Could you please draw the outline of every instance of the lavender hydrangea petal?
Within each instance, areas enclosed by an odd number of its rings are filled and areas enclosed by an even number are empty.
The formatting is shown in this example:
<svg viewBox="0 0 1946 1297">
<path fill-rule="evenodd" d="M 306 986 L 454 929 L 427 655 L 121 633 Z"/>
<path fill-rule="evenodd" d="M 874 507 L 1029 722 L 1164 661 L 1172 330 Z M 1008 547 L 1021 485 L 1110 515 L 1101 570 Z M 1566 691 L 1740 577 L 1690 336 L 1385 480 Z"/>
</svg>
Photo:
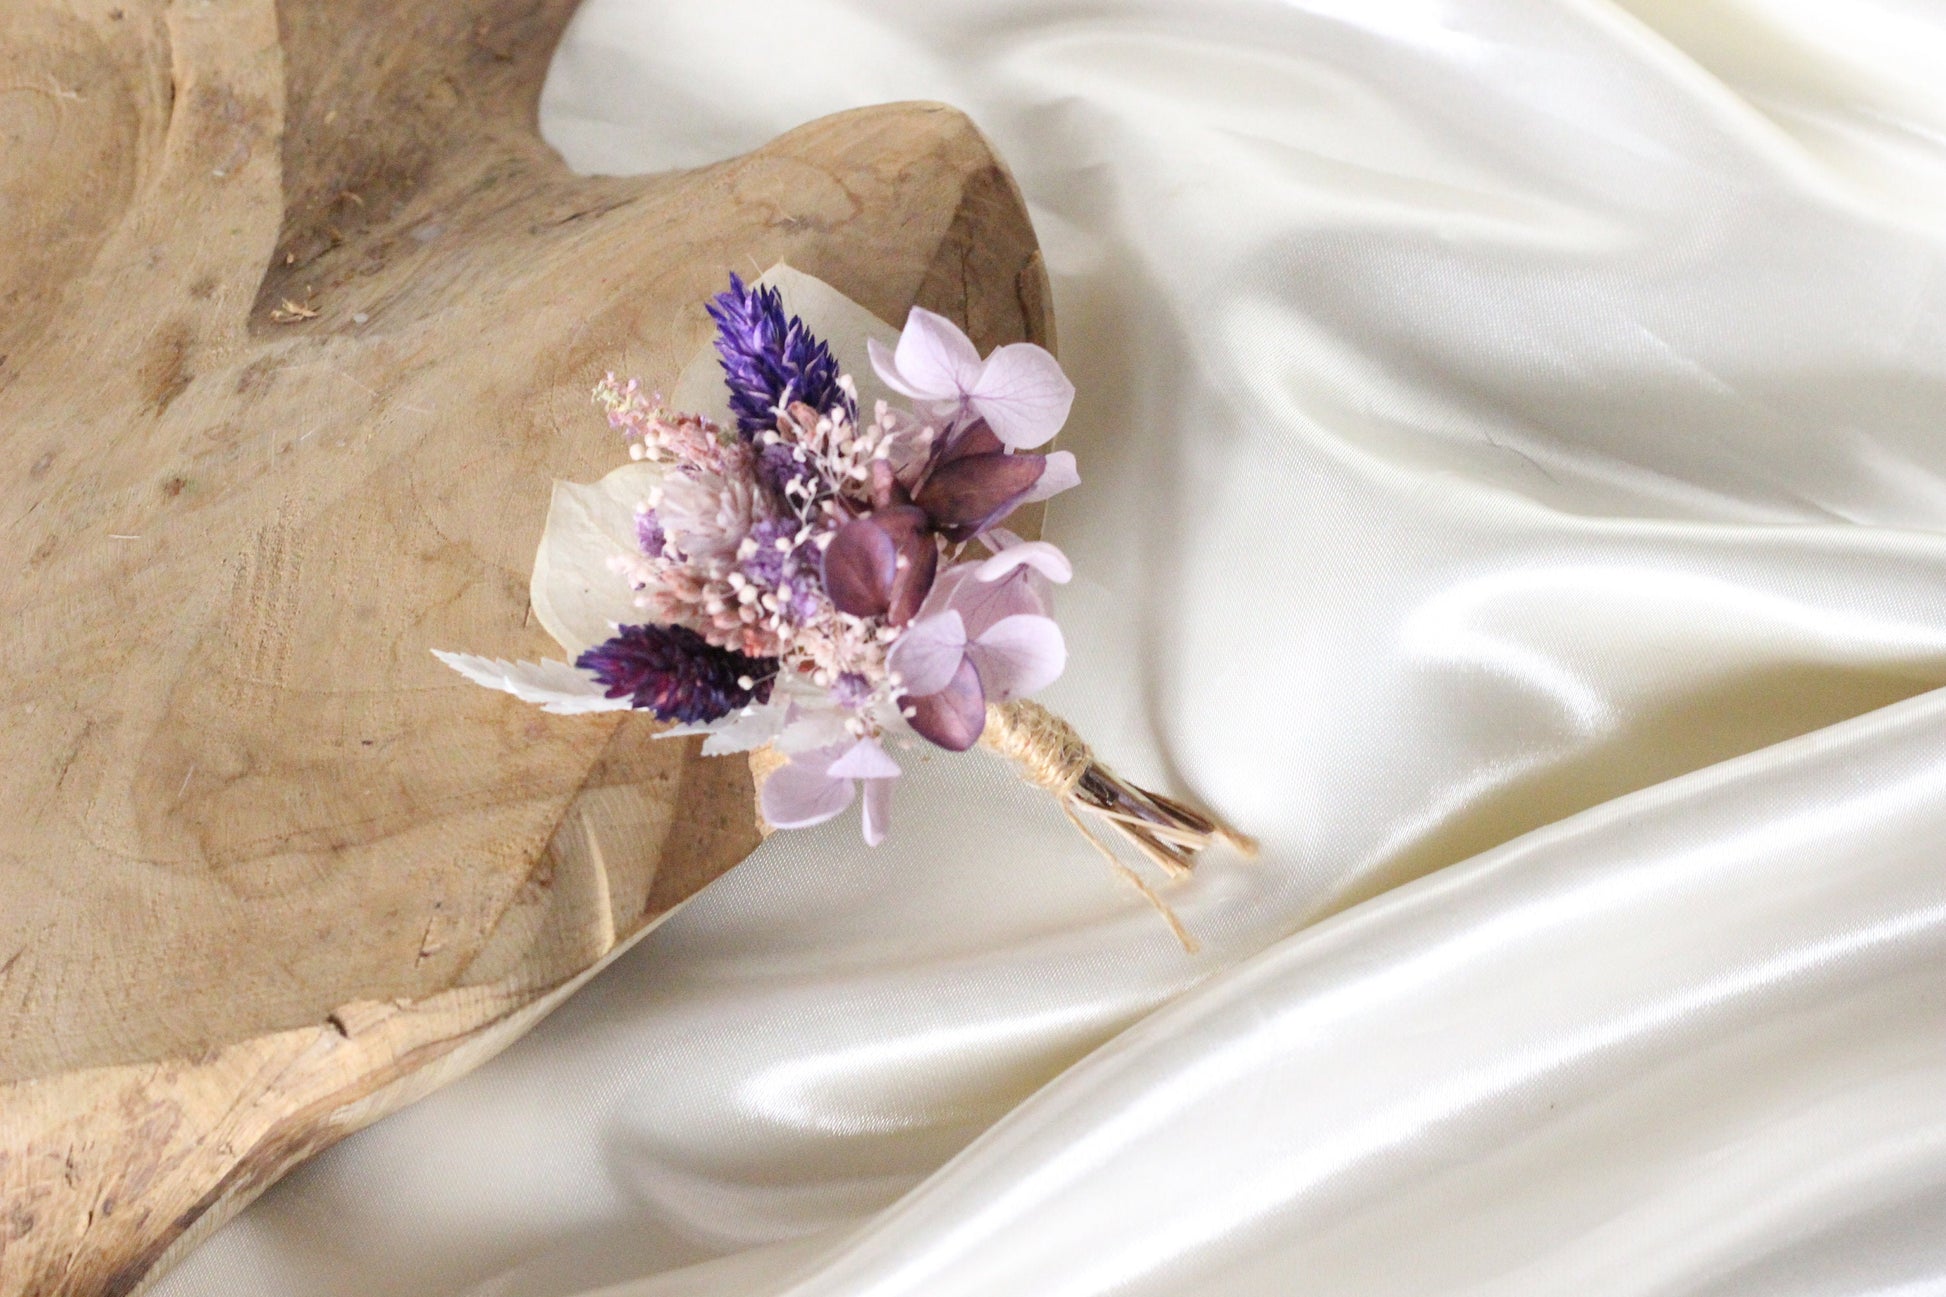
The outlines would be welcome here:
<svg viewBox="0 0 1946 1297">
<path fill-rule="evenodd" d="M 1056 681 L 1065 669 L 1067 650 L 1059 626 L 1049 617 L 1019 613 L 997 621 L 967 646 L 966 655 L 978 669 L 988 700 L 999 702 L 1036 693 Z"/>
<path fill-rule="evenodd" d="M 800 753 L 765 779 L 760 796 L 764 819 L 777 829 L 791 829 L 809 827 L 826 821 L 843 812 L 856 797 L 854 780 L 830 777 L 828 768 L 844 749 L 836 745 Z"/>
<path fill-rule="evenodd" d="M 888 367 L 899 381 L 896 385 L 883 369 L 879 375 L 903 395 L 939 401 L 956 400 L 972 389 L 983 369 L 977 348 L 957 325 L 943 316 L 919 307 L 912 307 Z"/>
<path fill-rule="evenodd" d="M 963 619 L 955 610 L 948 610 L 914 620 L 894 642 L 887 655 L 887 668 L 898 674 L 908 694 L 923 696 L 938 692 L 950 683 L 966 653 L 967 638 Z"/>
<path fill-rule="evenodd" d="M 1076 391 L 1053 356 L 1044 349 L 1031 343 L 1014 343 L 997 348 L 988 356 L 975 381 L 968 387 L 967 404 L 987 421 L 1003 443 L 1015 449 L 1029 449 L 1041 445 L 1057 433 L 1067 419 Z"/>
<path fill-rule="evenodd" d="M 899 370 L 894 351 L 873 338 L 868 338 L 866 343 L 868 360 L 880 381 L 893 391 L 908 398 L 921 401 L 931 399 L 931 394 L 914 387 Z"/>
<path fill-rule="evenodd" d="M 1046 466 L 1042 477 L 1022 500 L 1023 504 L 1046 500 L 1080 485 L 1080 481 L 1075 456 L 1069 451 L 1052 451 L 1045 456 Z"/>
<path fill-rule="evenodd" d="M 863 737 L 832 762 L 827 771 L 830 776 L 856 779 L 881 780 L 899 777 L 901 770 L 897 763 L 876 740 Z"/>
<path fill-rule="evenodd" d="M 1000 548 L 995 555 L 979 563 L 976 569 L 976 579 L 985 582 L 998 581 L 1022 566 L 1031 568 L 1051 581 L 1062 585 L 1073 578 L 1072 563 L 1059 548 L 1046 541 L 1018 542 Z"/>
<path fill-rule="evenodd" d="M 969 638 L 976 638 L 1005 617 L 1022 614 L 1046 615 L 1049 607 L 1044 578 L 1031 568 L 1023 565 L 998 581 L 984 582 L 977 579 L 978 563 L 967 562 L 953 565 L 941 572 L 921 613 L 922 619 L 950 609 L 961 616 Z"/>
<path fill-rule="evenodd" d="M 863 791 L 862 836 L 867 845 L 873 847 L 880 845 L 889 834 L 891 802 L 895 785 L 891 779 L 872 779 L 864 782 Z"/>
</svg>

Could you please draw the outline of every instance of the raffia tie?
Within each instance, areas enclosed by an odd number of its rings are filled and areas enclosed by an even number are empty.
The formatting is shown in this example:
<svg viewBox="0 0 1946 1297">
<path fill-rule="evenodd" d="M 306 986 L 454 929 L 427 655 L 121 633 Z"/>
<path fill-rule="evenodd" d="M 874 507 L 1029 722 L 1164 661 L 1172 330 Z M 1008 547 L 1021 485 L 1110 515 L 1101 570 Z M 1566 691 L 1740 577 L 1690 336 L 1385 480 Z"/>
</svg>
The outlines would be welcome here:
<svg viewBox="0 0 1946 1297">
<path fill-rule="evenodd" d="M 1196 854 L 1219 839 L 1252 856 L 1257 845 L 1204 814 L 1160 794 L 1149 792 L 1125 781 L 1097 759 L 1091 748 L 1067 721 L 1031 700 L 1017 700 L 988 706 L 981 745 L 1012 761 L 1026 779 L 1054 796 L 1073 825 L 1128 882 L 1162 915 L 1186 950 L 1195 951 L 1198 945 L 1164 899 L 1102 839 L 1090 819 L 1105 825 L 1173 877 L 1189 873 Z"/>
</svg>

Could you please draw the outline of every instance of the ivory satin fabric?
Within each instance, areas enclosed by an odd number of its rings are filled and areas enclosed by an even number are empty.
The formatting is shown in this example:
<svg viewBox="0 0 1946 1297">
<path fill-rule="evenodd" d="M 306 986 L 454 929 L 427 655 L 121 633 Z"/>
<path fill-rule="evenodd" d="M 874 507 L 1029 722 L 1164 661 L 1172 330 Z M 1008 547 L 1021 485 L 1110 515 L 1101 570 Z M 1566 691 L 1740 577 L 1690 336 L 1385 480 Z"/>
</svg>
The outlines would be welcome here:
<svg viewBox="0 0 1946 1297">
<path fill-rule="evenodd" d="M 1934 0 L 875 0 L 587 0 L 553 65 L 543 131 L 582 170 L 641 171 L 706 163 L 834 109 L 904 98 L 944 99 L 972 113 L 1015 168 L 1049 255 L 1084 488 L 1055 504 L 1049 529 L 1083 573 L 1059 608 L 1075 655 L 1050 699 L 1127 772 L 1202 800 L 1264 841 L 1256 862 L 1216 853 L 1173 898 L 1205 949 L 1191 959 L 1039 796 L 978 755 L 911 767 L 886 847 L 864 849 L 853 818 L 774 839 L 499 1060 L 297 1172 L 182 1264 L 156 1296 L 1117 1297 L 1429 1297 L 1834 1297 L 1946 1295 L 1946 691 L 1946 507 L 1946 5 Z"/>
</svg>

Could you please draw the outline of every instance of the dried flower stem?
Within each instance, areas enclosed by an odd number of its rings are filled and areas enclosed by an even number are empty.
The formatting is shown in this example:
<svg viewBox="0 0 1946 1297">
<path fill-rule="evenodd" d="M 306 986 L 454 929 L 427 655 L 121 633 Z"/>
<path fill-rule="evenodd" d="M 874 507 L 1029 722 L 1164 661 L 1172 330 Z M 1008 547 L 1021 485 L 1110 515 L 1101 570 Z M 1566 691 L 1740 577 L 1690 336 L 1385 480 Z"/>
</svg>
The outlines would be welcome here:
<svg viewBox="0 0 1946 1297">
<path fill-rule="evenodd" d="M 989 705 L 981 745 L 1013 761 L 1029 781 L 1056 797 L 1071 822 L 1165 919 L 1185 949 L 1194 952 L 1198 946 L 1171 908 L 1102 838 L 1088 820 L 1101 821 L 1173 877 L 1191 872 L 1196 854 L 1220 839 L 1249 857 L 1256 853 L 1257 843 L 1175 800 L 1128 783 L 1096 758 L 1092 750 L 1068 722 L 1037 703 L 1025 699 Z"/>
</svg>

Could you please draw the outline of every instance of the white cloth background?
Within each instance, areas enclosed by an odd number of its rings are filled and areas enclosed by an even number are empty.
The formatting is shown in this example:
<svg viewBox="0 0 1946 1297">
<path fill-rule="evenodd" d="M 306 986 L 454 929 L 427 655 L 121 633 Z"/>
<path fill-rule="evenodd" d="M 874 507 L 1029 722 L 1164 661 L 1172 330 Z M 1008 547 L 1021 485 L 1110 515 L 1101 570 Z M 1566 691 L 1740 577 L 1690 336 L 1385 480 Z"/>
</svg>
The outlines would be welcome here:
<svg viewBox="0 0 1946 1297">
<path fill-rule="evenodd" d="M 588 0 L 557 57 L 542 113 L 545 133 L 579 168 L 629 172 L 709 162 L 833 109 L 922 96 L 967 108 L 1015 166 L 1050 257 L 1084 488 L 1056 505 L 1049 528 L 1085 573 L 1062 606 L 1076 660 L 1050 698 L 1131 773 L 1192 794 L 1264 839 L 1260 861 L 1216 857 L 1176 899 L 1206 950 L 1191 960 L 1041 800 L 978 756 L 912 771 L 890 845 L 868 852 L 849 821 L 775 839 L 499 1061 L 296 1173 L 162 1282 L 157 1297 L 627 1294 L 900 1297 L 1260 1294 L 1780 1297 L 1946 1293 L 1946 691 L 1946 511 L 1946 7 L 1935 0 L 710 0 Z"/>
</svg>

